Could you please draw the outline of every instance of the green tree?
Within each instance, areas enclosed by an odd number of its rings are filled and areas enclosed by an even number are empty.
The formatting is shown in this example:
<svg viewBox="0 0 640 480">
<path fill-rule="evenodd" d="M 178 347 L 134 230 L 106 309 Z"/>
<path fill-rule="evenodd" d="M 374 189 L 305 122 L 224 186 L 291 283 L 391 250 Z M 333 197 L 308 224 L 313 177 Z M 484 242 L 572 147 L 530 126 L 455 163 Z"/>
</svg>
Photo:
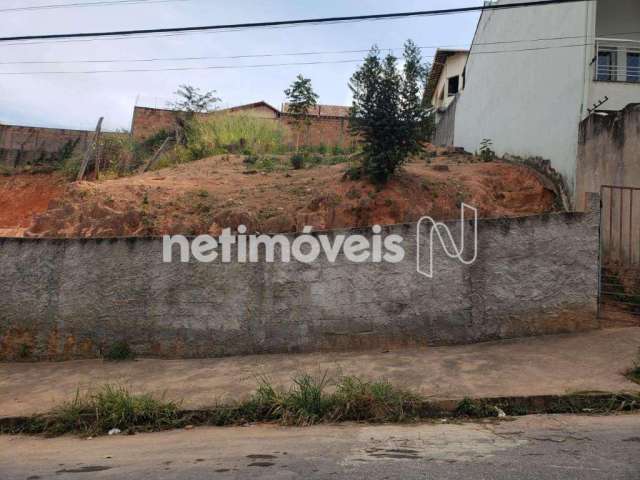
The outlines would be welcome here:
<svg viewBox="0 0 640 480">
<path fill-rule="evenodd" d="M 296 152 L 298 152 L 300 136 L 302 129 L 310 124 L 309 111 L 317 105 L 317 101 L 319 97 L 314 91 L 312 85 L 311 80 L 306 78 L 299 74 L 289 88 L 284 91 L 288 105 L 288 113 L 293 115 L 297 133 L 296 140 Z"/>
<path fill-rule="evenodd" d="M 427 111 L 423 104 L 422 94 L 424 87 L 426 68 L 421 59 L 420 51 L 411 40 L 405 44 L 403 70 L 399 71 L 397 58 L 390 54 L 382 58 L 379 49 L 374 46 L 370 51 L 359 70 L 352 77 L 349 84 L 353 97 L 350 119 L 350 127 L 352 132 L 360 137 L 363 147 L 361 171 L 377 184 L 384 184 L 410 156 L 421 152 L 426 138 L 426 129 Z"/>
<path fill-rule="evenodd" d="M 216 91 L 214 90 L 201 93 L 200 89 L 189 85 L 180 85 L 177 91 L 173 93 L 179 98 L 173 102 L 169 102 L 169 106 L 177 110 L 185 112 L 189 114 L 198 113 L 205 113 L 212 110 L 212 105 L 221 101 L 220 97 L 216 97 Z"/>
</svg>

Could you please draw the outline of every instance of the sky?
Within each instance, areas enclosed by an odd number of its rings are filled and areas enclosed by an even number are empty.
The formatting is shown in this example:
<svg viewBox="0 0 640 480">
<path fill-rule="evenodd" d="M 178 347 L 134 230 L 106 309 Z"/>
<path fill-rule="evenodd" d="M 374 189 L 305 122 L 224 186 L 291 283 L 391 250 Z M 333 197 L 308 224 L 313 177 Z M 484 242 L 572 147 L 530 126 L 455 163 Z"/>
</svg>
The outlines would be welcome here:
<svg viewBox="0 0 640 480">
<path fill-rule="evenodd" d="M 105 130 L 129 129 L 134 104 L 164 108 L 179 85 L 188 84 L 204 90 L 216 90 L 224 107 L 264 100 L 278 108 L 285 99 L 283 93 L 298 73 L 310 78 L 323 104 L 349 105 L 351 100 L 347 82 L 365 53 L 352 53 L 252 58 L 214 58 L 203 60 L 175 60 L 176 57 L 218 57 L 327 51 L 365 50 L 376 44 L 384 51 L 401 47 L 409 37 L 420 46 L 467 47 L 472 40 L 479 13 L 466 13 L 457 15 L 267 29 L 149 36 L 123 39 L 70 40 L 0 43 L 0 123 L 61 128 L 93 129 L 99 117 L 105 116 Z M 392 2 L 365 0 L 182 0 L 151 1 L 145 4 L 128 4 L 18 11 L 2 11 L 6 9 L 69 3 L 91 3 L 99 0 L 1 0 L 0 5 L 0 36 L 63 33 L 221 24 L 435 9 L 481 5 L 481 0 L 396 0 Z M 35 72 L 174 68 L 179 67 L 230 66 L 234 67 L 261 64 L 335 61 L 354 61 L 344 63 L 251 68 L 86 74 L 44 74 Z M 118 63 L 16 64 L 11 62 L 52 62 L 118 59 Z M 427 60 L 433 55 L 435 48 L 424 48 L 423 53 Z M 130 62 L 136 59 L 167 59 L 173 60 Z M 28 72 L 24 75 L 7 75 L 16 72 Z"/>
</svg>

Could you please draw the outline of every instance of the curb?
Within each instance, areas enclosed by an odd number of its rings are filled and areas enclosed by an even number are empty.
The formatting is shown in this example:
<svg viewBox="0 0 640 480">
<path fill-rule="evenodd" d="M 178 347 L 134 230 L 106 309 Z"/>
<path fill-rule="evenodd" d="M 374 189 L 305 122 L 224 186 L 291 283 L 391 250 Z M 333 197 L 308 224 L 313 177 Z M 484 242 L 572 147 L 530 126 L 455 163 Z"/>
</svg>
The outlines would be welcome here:
<svg viewBox="0 0 640 480">
<path fill-rule="evenodd" d="M 640 411 L 640 391 L 635 393 L 629 392 L 583 392 L 572 394 L 474 398 L 439 400 L 423 400 L 417 407 L 417 416 L 409 421 L 416 421 L 443 418 L 473 419 L 522 416 L 540 414 L 605 414 Z M 186 409 L 178 411 L 179 423 L 166 429 L 177 429 L 188 425 L 195 426 L 216 426 L 211 420 L 224 406 L 196 409 Z M 0 417 L 0 434 L 17 434 L 23 432 L 34 418 L 47 419 L 50 414 L 29 416 Z M 393 423 L 362 419 L 363 423 Z M 341 423 L 354 420 L 338 420 L 334 423 Z M 130 430 L 136 432 L 135 426 Z M 262 423 L 274 423 L 266 421 Z"/>
</svg>

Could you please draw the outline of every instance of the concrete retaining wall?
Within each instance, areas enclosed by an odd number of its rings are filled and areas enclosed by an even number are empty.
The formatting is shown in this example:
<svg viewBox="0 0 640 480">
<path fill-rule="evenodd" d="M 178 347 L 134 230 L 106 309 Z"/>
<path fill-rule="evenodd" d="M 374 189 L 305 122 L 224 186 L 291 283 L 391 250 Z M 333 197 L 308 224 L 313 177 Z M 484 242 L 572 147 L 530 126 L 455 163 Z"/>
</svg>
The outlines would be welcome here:
<svg viewBox="0 0 640 480">
<path fill-rule="evenodd" d="M 0 239 L 0 359 L 58 359 L 94 357 L 117 340 L 126 340 L 139 354 L 166 357 L 203 357 L 242 354 L 457 344 L 531 335 L 578 331 L 599 327 L 596 318 L 597 213 L 564 213 L 519 218 L 480 221 L 478 258 L 470 267 L 444 256 L 438 247 L 435 251 L 435 278 L 429 279 L 416 273 L 415 223 L 384 228 L 383 234 L 396 233 L 404 236 L 405 259 L 399 263 L 352 263 L 341 255 L 333 265 L 324 258 L 312 264 L 290 263 L 223 264 L 219 263 L 163 263 L 161 238 L 56 240 L 38 239 Z M 349 231 L 372 237 L 370 229 Z M 458 221 L 449 224 L 457 236 Z"/>
<path fill-rule="evenodd" d="M 640 187 L 640 163 L 639 159 L 640 145 L 640 104 L 631 104 L 619 112 L 601 113 L 592 114 L 580 124 L 579 139 L 577 177 L 576 187 L 578 207 L 582 208 L 585 192 L 599 192 L 602 185 L 610 185 L 636 187 Z"/>
</svg>

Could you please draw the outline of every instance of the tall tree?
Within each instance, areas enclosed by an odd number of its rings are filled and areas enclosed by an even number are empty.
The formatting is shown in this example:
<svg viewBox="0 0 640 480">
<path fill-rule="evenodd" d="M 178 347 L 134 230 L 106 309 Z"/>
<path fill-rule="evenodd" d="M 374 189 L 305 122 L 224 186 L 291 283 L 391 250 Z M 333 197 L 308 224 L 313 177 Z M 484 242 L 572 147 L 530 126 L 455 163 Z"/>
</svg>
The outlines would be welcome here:
<svg viewBox="0 0 640 480">
<path fill-rule="evenodd" d="M 198 113 L 205 113 L 211 110 L 212 105 L 221 101 L 220 97 L 216 97 L 216 91 L 214 90 L 201 93 L 200 89 L 189 85 L 180 85 L 178 89 L 174 94 L 179 98 L 176 101 L 168 103 L 171 107 L 189 114 Z"/>
<path fill-rule="evenodd" d="M 288 113 L 293 114 L 297 132 L 296 141 L 296 153 L 299 148 L 301 130 L 310 124 L 309 111 L 316 106 L 319 97 L 313 89 L 312 84 L 310 79 L 306 78 L 299 74 L 289 88 L 284 91 L 288 105 Z"/>
<path fill-rule="evenodd" d="M 180 85 L 177 91 L 173 93 L 179 98 L 172 102 L 168 102 L 168 106 L 178 111 L 175 117 L 175 140 L 177 144 L 185 145 L 187 141 L 187 133 L 196 113 L 206 113 L 212 110 L 212 106 L 221 101 L 220 97 L 216 97 L 216 91 L 213 90 L 202 93 L 199 88 L 194 87 L 190 85 Z"/>
<path fill-rule="evenodd" d="M 398 69 L 397 58 L 390 54 L 382 59 L 378 48 L 374 46 L 370 51 L 359 70 L 352 77 L 349 84 L 353 97 L 350 127 L 353 133 L 359 136 L 363 145 L 362 171 L 376 184 L 384 184 L 411 155 L 419 153 L 423 148 L 422 143 L 425 137 L 424 126 L 426 112 L 422 104 L 421 88 L 424 84 L 425 69 L 418 49 L 413 42 L 409 41 L 405 44 L 403 72 Z"/>
</svg>

